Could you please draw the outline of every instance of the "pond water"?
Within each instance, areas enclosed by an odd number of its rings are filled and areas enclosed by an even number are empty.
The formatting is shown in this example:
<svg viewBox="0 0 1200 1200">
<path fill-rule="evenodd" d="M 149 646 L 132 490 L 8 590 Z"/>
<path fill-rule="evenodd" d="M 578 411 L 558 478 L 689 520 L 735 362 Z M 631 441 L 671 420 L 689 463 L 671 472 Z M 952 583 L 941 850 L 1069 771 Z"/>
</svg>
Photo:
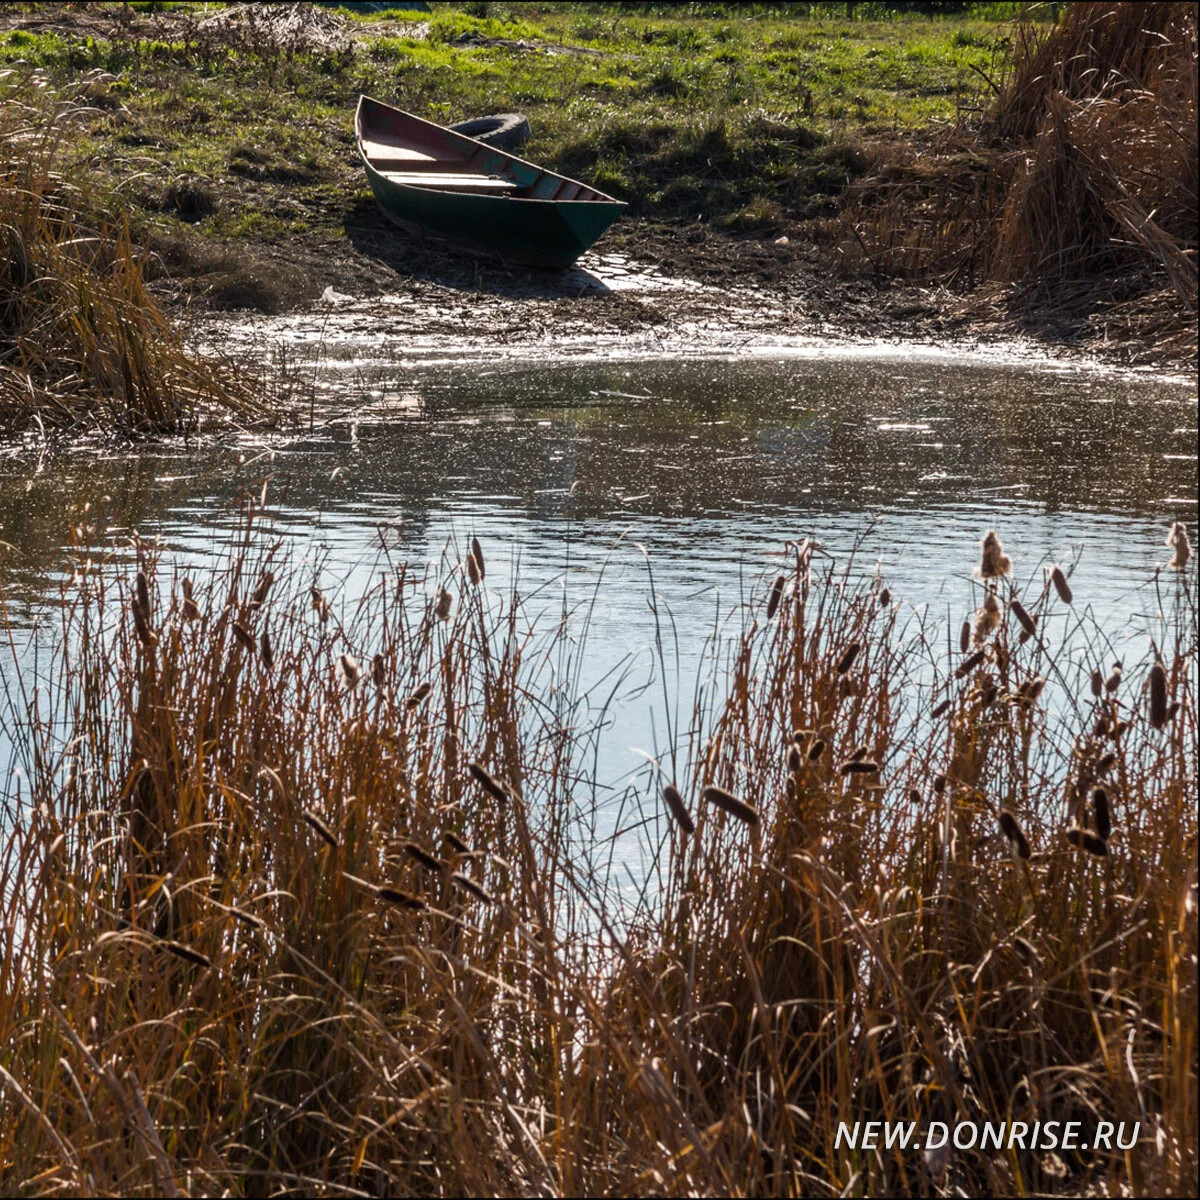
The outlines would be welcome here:
<svg viewBox="0 0 1200 1200">
<path fill-rule="evenodd" d="M 1177 380 L 945 355 L 816 350 L 802 352 L 628 361 L 368 361 L 349 351 L 324 360 L 308 433 L 218 448 L 64 453 L 35 462 L 24 456 L 0 460 L 0 572 L 11 620 L 30 652 L 57 576 L 54 560 L 70 505 L 112 497 L 110 537 L 159 535 L 173 554 L 210 556 L 236 521 L 236 496 L 270 476 L 274 512 L 303 553 L 320 552 L 351 593 L 374 578 L 379 524 L 392 523 L 410 562 L 437 561 L 447 543 L 479 537 L 487 552 L 489 585 L 503 587 L 516 570 L 524 594 L 538 593 L 548 607 L 589 600 L 597 580 L 587 670 L 595 679 L 622 663 L 642 683 L 653 668 L 650 563 L 656 592 L 678 631 L 680 689 L 687 698 L 704 642 L 750 588 L 761 588 L 786 540 L 814 536 L 835 556 L 858 549 L 860 564 L 880 570 L 898 600 L 956 624 L 974 607 L 971 576 L 982 533 L 995 526 L 1014 560 L 1018 580 L 1038 579 L 1046 563 L 1079 561 L 1073 580 L 1078 606 L 1090 606 L 1115 649 L 1145 632 L 1154 566 L 1166 560 L 1163 537 L 1173 518 L 1196 528 L 1196 386 Z M 659 687 L 619 708 L 605 737 L 604 774 L 614 781 L 637 769 L 662 732 L 649 726 Z"/>
</svg>

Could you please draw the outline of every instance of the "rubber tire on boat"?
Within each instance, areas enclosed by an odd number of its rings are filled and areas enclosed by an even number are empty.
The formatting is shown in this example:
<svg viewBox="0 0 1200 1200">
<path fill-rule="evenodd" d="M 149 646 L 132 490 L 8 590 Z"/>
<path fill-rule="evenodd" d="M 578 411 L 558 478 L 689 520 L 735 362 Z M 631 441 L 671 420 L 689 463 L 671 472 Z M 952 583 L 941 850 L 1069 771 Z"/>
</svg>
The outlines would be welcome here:
<svg viewBox="0 0 1200 1200">
<path fill-rule="evenodd" d="M 531 135 L 530 124 L 523 113 L 502 113 L 489 115 L 452 124 L 448 128 L 506 151 L 515 151 L 527 143 Z"/>
</svg>

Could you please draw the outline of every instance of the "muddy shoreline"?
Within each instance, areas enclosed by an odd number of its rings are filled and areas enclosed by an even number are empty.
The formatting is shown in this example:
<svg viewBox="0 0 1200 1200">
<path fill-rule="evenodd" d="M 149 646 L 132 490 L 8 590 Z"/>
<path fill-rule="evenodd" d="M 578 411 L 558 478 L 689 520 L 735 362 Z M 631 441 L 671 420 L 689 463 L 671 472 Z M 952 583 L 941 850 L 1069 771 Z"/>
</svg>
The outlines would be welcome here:
<svg viewBox="0 0 1200 1200">
<path fill-rule="evenodd" d="M 204 295 L 202 278 L 162 279 L 157 287 L 173 305 L 188 308 L 209 336 L 214 329 L 270 328 L 275 320 L 317 318 L 337 312 L 359 324 L 367 337 L 376 314 L 379 334 L 405 354 L 403 343 L 473 352 L 595 348 L 677 353 L 693 348 L 809 339 L 959 347 L 1002 346 L 1039 357 L 1094 361 L 1109 366 L 1188 374 L 1195 370 L 1195 330 L 1181 323 L 1174 296 L 1135 288 L 1124 298 L 1118 284 L 1051 293 L 1010 286 L 983 285 L 967 293 L 849 274 L 832 248 L 800 238 L 735 238 L 702 227 L 681 227 L 628 218 L 567 273 L 530 270 L 420 239 L 391 227 L 377 213 L 361 209 L 346 221 L 345 237 L 258 246 L 238 278 L 246 303 L 235 294 Z"/>
</svg>

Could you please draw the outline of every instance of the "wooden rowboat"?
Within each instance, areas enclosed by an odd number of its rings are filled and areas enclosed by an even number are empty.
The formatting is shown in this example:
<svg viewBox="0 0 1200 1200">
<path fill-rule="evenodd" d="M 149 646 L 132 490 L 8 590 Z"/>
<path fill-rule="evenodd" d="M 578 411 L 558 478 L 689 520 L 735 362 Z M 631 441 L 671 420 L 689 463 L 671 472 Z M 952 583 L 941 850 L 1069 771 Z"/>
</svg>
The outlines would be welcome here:
<svg viewBox="0 0 1200 1200">
<path fill-rule="evenodd" d="M 360 97 L 356 117 L 356 139 L 373 193 L 385 215 L 394 222 L 475 249 L 495 251 L 507 259 L 536 266 L 558 268 L 570 266 L 620 216 L 624 203 L 578 182 L 536 166 L 483 143 L 364 96 Z"/>
</svg>

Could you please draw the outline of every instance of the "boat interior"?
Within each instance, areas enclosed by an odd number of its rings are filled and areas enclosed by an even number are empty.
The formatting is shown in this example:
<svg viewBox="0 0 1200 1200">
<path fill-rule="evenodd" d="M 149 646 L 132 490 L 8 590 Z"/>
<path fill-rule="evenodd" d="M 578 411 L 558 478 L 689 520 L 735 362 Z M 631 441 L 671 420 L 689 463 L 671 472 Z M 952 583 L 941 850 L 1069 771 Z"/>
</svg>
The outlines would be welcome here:
<svg viewBox="0 0 1200 1200">
<path fill-rule="evenodd" d="M 471 194 L 480 194 L 554 201 L 606 201 L 610 198 L 580 183 L 509 158 L 483 145 L 465 154 L 433 154 L 410 145 L 382 140 L 377 135 L 363 135 L 360 146 L 371 167 L 390 181 L 406 186 Z"/>
</svg>

